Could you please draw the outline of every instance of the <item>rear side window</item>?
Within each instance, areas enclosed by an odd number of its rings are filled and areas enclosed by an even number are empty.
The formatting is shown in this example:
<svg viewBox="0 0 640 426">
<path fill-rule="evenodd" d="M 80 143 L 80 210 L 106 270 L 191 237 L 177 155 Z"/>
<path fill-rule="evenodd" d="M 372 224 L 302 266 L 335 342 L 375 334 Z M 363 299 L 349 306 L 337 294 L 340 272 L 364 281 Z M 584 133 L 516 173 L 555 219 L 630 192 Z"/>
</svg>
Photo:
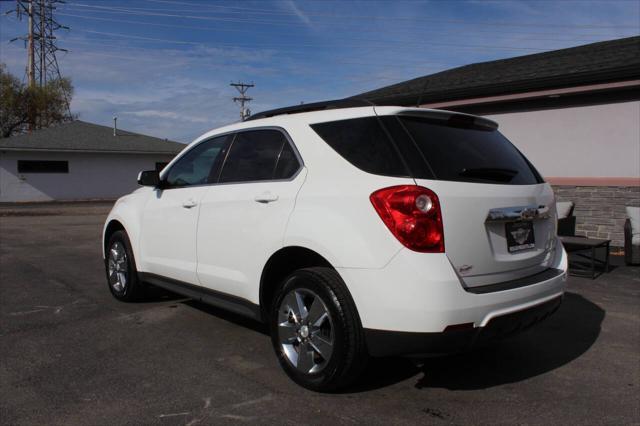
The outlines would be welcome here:
<svg viewBox="0 0 640 426">
<path fill-rule="evenodd" d="M 277 161 L 274 179 L 287 179 L 292 177 L 297 171 L 299 167 L 299 163 L 291 145 L 287 142 L 284 142 L 282 150 Z"/>
<path fill-rule="evenodd" d="M 257 181 L 289 178 L 299 169 L 299 163 L 293 152 L 291 147 L 283 133 L 277 130 L 266 129 L 242 132 L 237 134 L 231 146 L 220 176 L 219 182 L 224 183 Z"/>
<path fill-rule="evenodd" d="M 414 117 L 399 116 L 398 119 L 407 131 L 413 141 L 421 152 L 436 179 L 441 180 L 522 185 L 537 184 L 543 181 L 538 173 L 518 150 L 498 130 L 455 124 L 442 120 L 436 120 Z"/>
<path fill-rule="evenodd" d="M 330 146 L 345 159 L 353 165 L 366 172 L 374 174 L 389 176 L 408 176 L 407 170 L 384 129 L 376 117 L 361 118 L 322 123 L 311 125 L 312 129 Z"/>
</svg>

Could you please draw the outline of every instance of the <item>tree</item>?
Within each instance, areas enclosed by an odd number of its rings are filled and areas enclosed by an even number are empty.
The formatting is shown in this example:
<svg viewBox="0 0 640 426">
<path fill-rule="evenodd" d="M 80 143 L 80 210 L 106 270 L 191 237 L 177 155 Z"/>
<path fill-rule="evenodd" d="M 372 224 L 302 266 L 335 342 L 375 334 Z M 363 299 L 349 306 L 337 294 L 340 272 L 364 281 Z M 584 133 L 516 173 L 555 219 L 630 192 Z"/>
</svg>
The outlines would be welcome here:
<svg viewBox="0 0 640 426">
<path fill-rule="evenodd" d="M 7 72 L 5 64 L 0 64 L 0 137 L 7 137 L 30 130 L 48 127 L 55 124 L 74 120 L 73 116 L 69 114 L 68 107 L 73 91 L 73 87 L 69 78 L 64 78 L 48 81 L 45 86 L 28 87 L 13 75 Z"/>
</svg>

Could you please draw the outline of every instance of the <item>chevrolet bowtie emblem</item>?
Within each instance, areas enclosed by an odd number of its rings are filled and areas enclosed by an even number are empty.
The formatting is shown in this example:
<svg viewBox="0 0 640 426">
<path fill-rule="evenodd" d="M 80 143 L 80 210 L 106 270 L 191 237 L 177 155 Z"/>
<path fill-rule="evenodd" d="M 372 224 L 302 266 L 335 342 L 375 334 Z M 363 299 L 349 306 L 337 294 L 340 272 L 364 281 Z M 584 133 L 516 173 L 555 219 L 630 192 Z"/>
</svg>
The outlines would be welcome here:
<svg viewBox="0 0 640 426">
<path fill-rule="evenodd" d="M 514 231 L 511 231 L 511 234 L 515 241 L 519 244 L 523 244 L 527 239 L 529 235 L 530 231 L 530 230 L 522 228 L 520 228 Z"/>
</svg>

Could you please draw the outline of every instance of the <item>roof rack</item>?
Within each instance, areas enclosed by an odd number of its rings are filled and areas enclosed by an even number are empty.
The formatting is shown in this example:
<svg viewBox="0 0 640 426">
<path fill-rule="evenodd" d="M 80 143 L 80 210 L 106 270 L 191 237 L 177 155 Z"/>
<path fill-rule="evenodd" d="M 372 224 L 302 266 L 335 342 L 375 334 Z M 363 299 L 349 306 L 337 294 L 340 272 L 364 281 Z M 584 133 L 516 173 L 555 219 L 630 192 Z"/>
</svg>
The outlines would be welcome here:
<svg viewBox="0 0 640 426">
<path fill-rule="evenodd" d="M 265 111 L 252 115 L 244 121 L 253 120 L 287 114 L 292 114 L 324 110 L 370 106 L 375 106 L 375 104 L 368 100 L 355 98 L 348 98 L 344 99 L 332 100 L 292 106 Z"/>
</svg>

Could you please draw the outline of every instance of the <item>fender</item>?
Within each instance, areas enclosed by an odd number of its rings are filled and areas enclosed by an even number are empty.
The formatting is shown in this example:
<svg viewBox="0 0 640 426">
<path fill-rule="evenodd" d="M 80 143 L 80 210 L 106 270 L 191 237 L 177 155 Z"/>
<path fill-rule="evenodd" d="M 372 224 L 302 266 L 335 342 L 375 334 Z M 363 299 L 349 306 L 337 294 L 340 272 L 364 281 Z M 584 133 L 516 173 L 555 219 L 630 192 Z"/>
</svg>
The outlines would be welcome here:
<svg viewBox="0 0 640 426">
<path fill-rule="evenodd" d="M 104 224 L 102 236 L 102 248 L 103 260 L 105 257 L 105 237 L 107 228 L 110 223 L 115 220 L 122 224 L 130 240 L 138 268 L 142 270 L 143 263 L 139 255 L 139 243 L 142 226 L 142 213 L 149 196 L 152 192 L 152 188 L 140 188 L 132 193 L 122 197 L 116 201 Z"/>
</svg>

